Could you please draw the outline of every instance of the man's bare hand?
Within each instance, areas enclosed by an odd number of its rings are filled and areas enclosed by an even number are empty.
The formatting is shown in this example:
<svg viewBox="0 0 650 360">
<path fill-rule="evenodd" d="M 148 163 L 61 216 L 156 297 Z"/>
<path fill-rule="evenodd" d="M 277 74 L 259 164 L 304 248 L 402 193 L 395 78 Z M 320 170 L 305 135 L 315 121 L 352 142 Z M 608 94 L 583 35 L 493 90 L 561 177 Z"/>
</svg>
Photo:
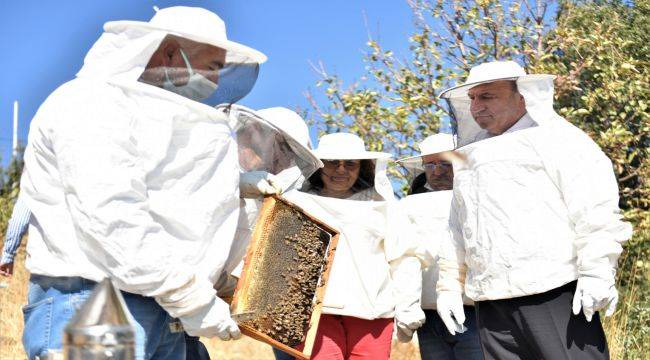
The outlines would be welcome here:
<svg viewBox="0 0 650 360">
<path fill-rule="evenodd" d="M 12 262 L 8 263 L 6 263 L 0 264 L 0 275 L 7 277 L 11 277 L 13 274 L 13 269 L 14 263 Z"/>
</svg>

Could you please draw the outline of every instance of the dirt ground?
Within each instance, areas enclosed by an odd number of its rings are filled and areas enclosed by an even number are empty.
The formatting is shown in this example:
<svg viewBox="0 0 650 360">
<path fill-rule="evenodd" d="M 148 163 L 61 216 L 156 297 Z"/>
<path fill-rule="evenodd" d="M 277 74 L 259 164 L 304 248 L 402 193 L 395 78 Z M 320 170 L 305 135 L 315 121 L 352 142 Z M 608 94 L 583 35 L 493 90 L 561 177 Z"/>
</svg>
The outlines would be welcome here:
<svg viewBox="0 0 650 360">
<path fill-rule="evenodd" d="M 23 241 L 23 245 L 19 250 L 15 265 L 14 276 L 10 278 L 0 277 L 0 360 L 26 359 L 22 346 L 21 341 L 23 322 L 21 307 L 26 301 L 27 286 L 29 275 L 24 266 L 25 250 L 24 245 L 27 241 Z M 225 342 L 215 339 L 202 339 L 207 347 L 212 359 L 235 360 L 253 359 L 257 360 L 274 359 L 271 347 L 265 344 L 244 336 L 240 340 Z M 391 358 L 397 360 L 419 360 L 420 358 L 416 341 L 407 344 L 393 343 Z"/>
</svg>

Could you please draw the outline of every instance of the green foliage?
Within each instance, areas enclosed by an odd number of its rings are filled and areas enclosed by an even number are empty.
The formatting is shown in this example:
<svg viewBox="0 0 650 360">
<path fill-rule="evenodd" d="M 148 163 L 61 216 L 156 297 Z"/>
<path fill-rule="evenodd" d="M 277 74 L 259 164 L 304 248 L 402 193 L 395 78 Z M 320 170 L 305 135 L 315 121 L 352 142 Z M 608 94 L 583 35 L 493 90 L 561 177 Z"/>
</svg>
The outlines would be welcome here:
<svg viewBox="0 0 650 360">
<path fill-rule="evenodd" d="M 23 162 L 22 156 L 18 156 L 11 161 L 6 169 L 1 167 L 0 168 L 0 197 L 5 197 L 14 198 L 18 195 L 20 180 L 24 163 Z"/>
<path fill-rule="evenodd" d="M 565 6 L 556 28 L 548 35 L 549 56 L 535 65 L 535 71 L 557 74 L 556 89 L 556 108 L 561 115 L 588 133 L 612 159 L 621 190 L 621 206 L 625 209 L 640 208 L 648 210 L 650 203 L 648 148 L 650 128 L 650 74 L 648 66 L 650 57 L 650 0 L 640 0 L 633 7 L 617 2 L 606 2 L 602 4 L 587 2 Z"/>
</svg>

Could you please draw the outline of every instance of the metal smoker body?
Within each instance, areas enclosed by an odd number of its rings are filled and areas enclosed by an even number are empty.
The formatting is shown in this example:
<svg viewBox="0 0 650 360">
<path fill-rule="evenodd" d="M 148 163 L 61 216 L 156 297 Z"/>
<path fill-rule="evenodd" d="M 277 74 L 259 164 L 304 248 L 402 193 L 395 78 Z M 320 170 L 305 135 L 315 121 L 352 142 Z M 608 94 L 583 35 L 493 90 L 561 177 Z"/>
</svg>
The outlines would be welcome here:
<svg viewBox="0 0 650 360">
<path fill-rule="evenodd" d="M 126 360 L 135 359 L 135 331 L 131 321 L 132 317 L 127 308 L 121 293 L 108 278 L 96 285 L 88 299 L 71 320 L 65 328 L 64 335 L 63 355 L 66 360 L 102 360 L 115 359 Z"/>
</svg>

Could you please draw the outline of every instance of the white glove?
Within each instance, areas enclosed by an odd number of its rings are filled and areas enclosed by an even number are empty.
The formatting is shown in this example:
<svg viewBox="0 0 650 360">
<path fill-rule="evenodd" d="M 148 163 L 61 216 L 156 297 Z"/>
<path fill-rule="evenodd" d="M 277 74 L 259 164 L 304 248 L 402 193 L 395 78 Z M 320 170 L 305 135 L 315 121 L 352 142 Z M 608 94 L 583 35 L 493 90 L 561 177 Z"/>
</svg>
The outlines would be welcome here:
<svg viewBox="0 0 650 360">
<path fill-rule="evenodd" d="M 464 333 L 467 329 L 463 324 L 465 320 L 462 295 L 460 293 L 453 291 L 437 291 L 437 300 L 436 304 L 438 313 L 440 317 L 450 333 L 450 334 L 454 335 L 457 333 Z"/>
<path fill-rule="evenodd" d="M 425 320 L 425 315 L 418 303 L 417 309 L 413 308 L 405 312 L 396 313 L 395 318 L 395 324 L 397 339 L 401 342 L 406 343 L 411 341 L 414 332 L 424 324 Z"/>
<path fill-rule="evenodd" d="M 215 296 L 213 300 L 208 304 L 195 313 L 185 316 L 180 317 L 184 329 L 189 335 L 194 336 L 212 337 L 217 336 L 222 340 L 237 339 L 242 335 L 235 321 L 231 318 L 230 313 L 229 305 L 219 298 Z"/>
<path fill-rule="evenodd" d="M 414 331 L 421 327 L 425 320 L 425 315 L 421 308 L 420 297 L 421 299 L 422 272 L 420 260 L 414 256 L 405 256 L 398 259 L 391 261 L 391 276 L 394 283 L 395 313 L 395 330 L 398 340 L 402 342 L 409 342 L 412 338 Z"/>
<path fill-rule="evenodd" d="M 239 183 L 240 195 L 241 198 L 258 198 L 265 195 L 278 194 L 282 193 L 282 188 L 274 175 L 264 171 L 251 171 L 251 172 L 240 173 L 240 179 Z"/>
<path fill-rule="evenodd" d="M 605 315 L 610 316 L 614 313 L 618 300 L 618 294 L 614 282 L 595 277 L 582 276 L 578 278 L 575 295 L 574 293 L 572 310 L 574 315 L 578 315 L 581 308 L 588 322 L 592 320 L 593 315 L 596 311 L 607 308 Z"/>
</svg>

